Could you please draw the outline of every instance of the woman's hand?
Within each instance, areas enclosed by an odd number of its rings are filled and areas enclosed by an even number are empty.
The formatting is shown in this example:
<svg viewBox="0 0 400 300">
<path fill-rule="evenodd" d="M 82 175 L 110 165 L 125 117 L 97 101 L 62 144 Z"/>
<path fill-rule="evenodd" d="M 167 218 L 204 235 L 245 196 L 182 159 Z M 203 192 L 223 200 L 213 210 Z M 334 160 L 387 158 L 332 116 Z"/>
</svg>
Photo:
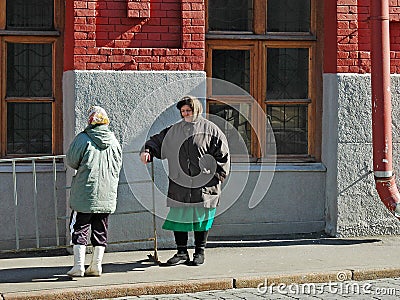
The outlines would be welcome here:
<svg viewBox="0 0 400 300">
<path fill-rule="evenodd" d="M 151 159 L 150 153 L 146 152 L 142 152 L 141 151 L 140 156 L 142 163 L 146 165 Z"/>
</svg>

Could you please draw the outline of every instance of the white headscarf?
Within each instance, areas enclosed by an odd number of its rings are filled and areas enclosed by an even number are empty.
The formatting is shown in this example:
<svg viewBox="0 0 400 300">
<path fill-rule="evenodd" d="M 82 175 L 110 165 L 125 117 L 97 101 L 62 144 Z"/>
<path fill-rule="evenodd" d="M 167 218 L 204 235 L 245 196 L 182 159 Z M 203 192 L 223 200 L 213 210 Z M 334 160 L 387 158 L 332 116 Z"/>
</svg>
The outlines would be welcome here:
<svg viewBox="0 0 400 300">
<path fill-rule="evenodd" d="M 106 112 L 102 107 L 98 106 L 91 106 L 89 110 L 88 124 L 91 125 L 98 125 L 103 124 L 107 125 L 109 124 L 109 120 L 108 116 Z"/>
<path fill-rule="evenodd" d="M 182 106 L 186 105 L 190 106 L 193 112 L 193 121 L 196 121 L 201 115 L 203 111 L 203 108 L 201 103 L 198 98 L 190 95 L 183 97 L 177 104 L 176 106 L 178 110 L 180 110 Z M 182 118 L 182 113 L 181 116 Z"/>
</svg>

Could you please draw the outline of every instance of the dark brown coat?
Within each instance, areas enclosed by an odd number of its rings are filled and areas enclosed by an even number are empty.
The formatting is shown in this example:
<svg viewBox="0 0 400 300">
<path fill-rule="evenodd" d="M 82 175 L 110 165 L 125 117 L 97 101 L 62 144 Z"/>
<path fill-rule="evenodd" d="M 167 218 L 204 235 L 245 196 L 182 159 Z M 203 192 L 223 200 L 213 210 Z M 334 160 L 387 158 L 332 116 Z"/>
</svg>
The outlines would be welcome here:
<svg viewBox="0 0 400 300">
<path fill-rule="evenodd" d="M 218 205 L 221 192 L 221 183 L 226 178 L 229 173 L 230 167 L 230 154 L 226 138 L 222 131 L 213 123 L 203 117 L 198 117 L 195 122 L 185 122 L 184 120 L 165 129 L 150 138 L 145 144 L 145 151 L 149 152 L 152 158 L 167 159 L 169 168 L 169 182 L 167 206 L 172 207 L 183 206 L 187 205 L 194 206 L 198 205 L 208 208 L 212 208 Z"/>
</svg>

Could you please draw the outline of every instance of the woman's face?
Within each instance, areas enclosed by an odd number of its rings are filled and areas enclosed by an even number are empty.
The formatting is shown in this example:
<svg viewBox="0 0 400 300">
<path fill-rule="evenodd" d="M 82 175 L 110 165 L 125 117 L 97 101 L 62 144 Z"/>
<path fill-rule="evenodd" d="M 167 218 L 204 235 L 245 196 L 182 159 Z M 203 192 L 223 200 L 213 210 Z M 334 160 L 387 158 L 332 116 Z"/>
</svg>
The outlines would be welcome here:
<svg viewBox="0 0 400 300">
<path fill-rule="evenodd" d="M 193 120 L 193 111 L 189 105 L 183 105 L 180 110 L 180 112 L 183 118 L 184 118 L 186 122 L 192 122 Z"/>
</svg>

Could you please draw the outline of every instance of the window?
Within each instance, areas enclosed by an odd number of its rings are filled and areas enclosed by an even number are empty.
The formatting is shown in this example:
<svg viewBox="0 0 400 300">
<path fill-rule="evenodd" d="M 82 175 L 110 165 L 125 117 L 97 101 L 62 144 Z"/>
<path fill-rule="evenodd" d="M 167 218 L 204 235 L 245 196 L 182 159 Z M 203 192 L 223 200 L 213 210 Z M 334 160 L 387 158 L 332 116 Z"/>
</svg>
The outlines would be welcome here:
<svg viewBox="0 0 400 300">
<path fill-rule="evenodd" d="M 239 138 L 243 140 L 249 156 L 255 160 L 267 160 L 270 147 L 276 148 L 274 156 L 279 161 L 320 161 L 321 126 L 322 60 L 321 20 L 322 10 L 322 1 L 312 0 L 208 0 L 207 4 L 206 65 L 207 77 L 229 82 L 242 89 L 222 88 L 216 83 L 207 89 L 209 117 L 215 120 L 226 133 L 233 150 Z M 261 114 L 254 107 L 261 107 Z"/>
<path fill-rule="evenodd" d="M 61 83 L 63 63 L 62 59 L 63 51 L 62 31 L 63 27 L 63 0 L 0 0 L 0 14 L 1 96 L 0 117 L 1 123 L 0 140 L 2 157 L 57 154 L 62 153 L 62 113 Z"/>
</svg>

